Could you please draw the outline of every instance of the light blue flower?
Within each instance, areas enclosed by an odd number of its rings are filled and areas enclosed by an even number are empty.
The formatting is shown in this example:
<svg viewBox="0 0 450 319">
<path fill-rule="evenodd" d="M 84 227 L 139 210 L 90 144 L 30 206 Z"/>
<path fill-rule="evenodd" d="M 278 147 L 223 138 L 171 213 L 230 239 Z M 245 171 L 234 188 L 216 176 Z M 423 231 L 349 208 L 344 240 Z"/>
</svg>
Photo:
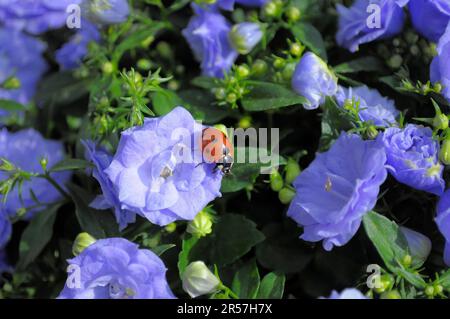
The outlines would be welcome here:
<svg viewBox="0 0 450 319">
<path fill-rule="evenodd" d="M 387 172 L 385 167 L 386 157 L 381 141 L 363 141 L 359 135 L 342 133 L 333 145 L 329 151 L 317 155 L 314 161 L 297 178 L 293 184 L 296 190 L 296 195 L 290 205 L 287 215 L 293 219 L 305 229 L 301 239 L 313 242 L 323 241 L 323 248 L 329 251 L 335 246 L 343 246 L 351 239 L 358 229 L 363 216 L 375 206 L 380 187 L 386 178 Z"/>
<path fill-rule="evenodd" d="M 338 88 L 337 81 L 338 81 L 336 77 L 328 67 L 325 62 L 321 60 L 318 56 L 308 51 L 301 59 L 295 69 L 292 79 L 291 84 L 294 91 L 308 100 L 303 106 L 304 108 L 309 110 L 318 108 L 322 104 L 324 103 L 327 96 L 334 96 L 337 92 Z"/>
<path fill-rule="evenodd" d="M 69 273 L 68 279 L 64 288 L 59 295 L 58 299 L 173 299 L 174 296 L 166 280 L 166 267 L 160 258 L 148 249 L 141 249 L 135 244 L 123 238 L 112 238 L 108 239 L 100 239 L 85 249 L 75 258 L 68 260 L 72 273 Z"/>
<path fill-rule="evenodd" d="M 440 38 L 444 33 L 450 21 L 450 2 L 447 0 L 409 0 L 409 10 L 414 28 L 422 35 L 431 41 L 438 42 Z"/>
<path fill-rule="evenodd" d="M 353 52 L 358 51 L 360 45 L 366 43 L 381 39 L 389 38 L 401 32 L 404 23 L 405 17 L 402 6 L 407 2 L 396 0 L 356 0 L 352 6 L 348 8 L 340 4 L 336 4 L 339 17 L 339 24 L 336 36 L 337 43 L 341 46 Z M 378 11 L 373 10 L 370 6 L 380 9 Z M 379 18 L 378 22 L 375 18 Z M 377 11 L 380 14 L 377 16 Z"/>
<path fill-rule="evenodd" d="M 230 40 L 234 48 L 241 54 L 247 54 L 262 40 L 263 34 L 260 26 L 256 23 L 246 22 L 245 22 L 234 25 L 232 28 L 229 35 L 230 36 Z"/>
<path fill-rule="evenodd" d="M 229 33 L 231 29 L 231 24 L 219 13 L 214 10 L 205 9 L 193 4 L 195 14 L 191 19 L 187 27 L 182 32 L 193 52 L 195 57 L 201 64 L 202 74 L 206 76 L 221 78 L 230 70 L 239 54 L 232 46 L 229 39 Z"/>
<path fill-rule="evenodd" d="M 201 159 L 197 159 L 198 147 L 198 139 L 204 127 L 195 121 L 189 112 L 181 107 L 177 107 L 168 114 L 159 118 L 147 118 L 142 126 L 134 127 L 123 132 L 120 141 L 117 151 L 108 168 L 104 171 L 112 183 L 117 193 L 122 209 L 134 212 L 146 218 L 153 223 L 163 226 L 177 220 L 191 220 L 214 199 L 220 195 L 222 173 L 215 169 L 215 164 L 205 164 Z"/>
<path fill-rule="evenodd" d="M 323 298 L 326 299 L 369 299 L 361 293 L 358 289 L 354 288 L 348 288 L 346 289 L 345 289 L 340 293 L 334 290 L 333 290 L 331 294 L 328 298 Z"/>
<path fill-rule="evenodd" d="M 439 142 L 433 139 L 433 133 L 430 128 L 418 125 L 409 124 L 403 129 L 394 127 L 386 129 L 383 135 L 383 141 L 385 146 L 387 158 L 387 167 L 389 171 L 398 181 L 416 189 L 426 191 L 440 196 L 444 190 L 445 184 L 443 177 L 443 165 L 438 161 L 439 147 Z"/>
<path fill-rule="evenodd" d="M 370 89 L 366 86 L 345 88 L 340 86 L 336 95 L 336 99 L 340 107 L 343 107 L 346 101 L 350 101 L 359 102 L 360 111 L 359 114 L 361 121 L 370 122 L 377 126 L 385 127 L 393 125 L 396 123 L 396 119 L 400 113 L 395 106 L 394 101 L 382 96 L 376 89 Z"/>
<path fill-rule="evenodd" d="M 442 93 L 449 102 L 450 100 L 450 23 L 445 32 L 440 39 L 437 48 L 437 56 L 433 60 L 430 69 L 430 79 L 433 83 L 440 82 L 443 88 Z"/>
</svg>

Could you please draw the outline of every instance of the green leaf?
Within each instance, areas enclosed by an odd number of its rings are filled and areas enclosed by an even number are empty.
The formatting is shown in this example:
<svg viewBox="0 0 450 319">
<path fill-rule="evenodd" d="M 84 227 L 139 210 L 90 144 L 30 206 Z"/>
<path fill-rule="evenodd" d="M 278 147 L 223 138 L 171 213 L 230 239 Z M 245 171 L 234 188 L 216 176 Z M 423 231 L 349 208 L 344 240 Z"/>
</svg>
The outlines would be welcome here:
<svg viewBox="0 0 450 319">
<path fill-rule="evenodd" d="M 232 174 L 227 175 L 222 181 L 221 192 L 226 193 L 236 192 L 252 186 L 261 172 L 261 168 L 270 170 L 270 163 L 262 163 L 259 158 L 259 154 L 263 154 L 267 150 L 251 147 L 237 147 L 235 150 L 235 163 L 232 169 Z M 285 159 L 280 156 L 279 159 L 279 165 L 283 165 L 285 163 Z M 243 163 L 241 163 L 240 154 L 245 153 L 245 158 L 242 158 Z M 253 162 L 256 158 L 256 163 L 249 163 L 251 158 Z"/>
<path fill-rule="evenodd" d="M 40 81 L 40 85 L 35 98 L 38 103 L 52 106 L 63 105 L 67 105 L 72 103 L 79 99 L 88 93 L 88 85 L 93 79 L 80 80 L 75 78 L 72 72 L 58 72 L 52 74 Z"/>
<path fill-rule="evenodd" d="M 76 215 L 82 230 L 88 233 L 98 239 L 102 238 L 115 237 L 119 235 L 117 223 L 111 211 L 101 211 L 88 207 L 92 200 L 91 196 L 83 189 L 73 184 L 69 184 L 68 188 L 76 207 Z"/>
<path fill-rule="evenodd" d="M 284 293 L 285 279 L 285 275 L 281 275 L 273 272 L 266 275 L 261 282 L 259 291 L 256 299 L 281 299 Z"/>
<path fill-rule="evenodd" d="M 314 251 L 306 247 L 302 242 L 298 240 L 299 232 L 295 224 L 269 224 L 262 230 L 267 239 L 256 246 L 256 254 L 258 262 L 265 268 L 281 273 L 289 274 L 298 273 L 304 270 L 311 261 L 314 256 Z"/>
<path fill-rule="evenodd" d="M 313 52 L 320 57 L 326 62 L 327 60 L 327 54 L 324 42 L 321 34 L 314 26 L 309 23 L 297 23 L 290 28 L 294 36 L 304 44 L 308 48 Z"/>
<path fill-rule="evenodd" d="M 64 159 L 53 166 L 49 171 L 52 172 L 56 172 L 72 170 L 84 169 L 91 166 L 91 165 L 88 161 L 80 159 Z"/>
<path fill-rule="evenodd" d="M 217 87 L 218 86 L 217 81 L 217 79 L 215 78 L 203 76 L 201 76 L 194 78 L 191 82 L 191 84 L 200 88 L 205 89 L 213 89 Z"/>
<path fill-rule="evenodd" d="M 156 114 L 160 116 L 165 115 L 171 111 L 177 106 L 183 106 L 184 104 L 182 100 L 175 92 L 168 90 L 163 89 L 152 93 L 151 98 L 152 100 L 153 110 Z"/>
<path fill-rule="evenodd" d="M 401 262 L 406 255 L 409 255 L 409 251 L 408 242 L 396 223 L 391 221 L 387 218 L 372 211 L 366 214 L 363 218 L 364 227 L 368 236 L 376 248 L 388 269 L 402 277 L 418 288 L 423 288 L 426 284 L 420 276 L 414 273 L 408 271 L 401 266 Z M 415 265 L 418 267 L 425 261 L 420 261 L 414 260 Z"/>
<path fill-rule="evenodd" d="M 260 277 L 259 273 L 258 268 L 254 260 L 249 262 L 242 267 L 238 271 L 235 275 L 232 282 L 232 291 L 238 295 L 242 299 L 255 299 L 257 295 L 259 289 L 260 283 Z"/>
<path fill-rule="evenodd" d="M 116 46 L 112 59 L 116 64 L 120 60 L 124 53 L 130 50 L 135 49 L 141 47 L 143 41 L 144 41 L 150 37 L 155 35 L 167 25 L 162 22 L 152 22 L 152 25 L 145 25 L 140 29 L 135 31 L 125 38 L 126 39 Z"/>
<path fill-rule="evenodd" d="M 10 100 L 0 99 L 0 109 L 10 112 L 17 111 L 22 111 L 26 109 L 27 108 L 23 105 L 17 102 Z"/>
<path fill-rule="evenodd" d="M 176 246 L 177 245 L 171 244 L 162 244 L 164 245 L 160 245 L 150 249 L 152 250 L 152 251 L 159 256 L 160 256 L 165 252 L 170 249 Z"/>
<path fill-rule="evenodd" d="M 292 90 L 281 85 L 267 82 L 255 81 L 247 81 L 250 92 L 246 95 L 244 97 L 242 101 L 242 105 L 245 110 L 252 112 L 272 110 L 294 105 L 303 104 L 307 102 L 305 98 L 299 95 Z"/>
<path fill-rule="evenodd" d="M 192 249 L 190 256 L 191 260 L 202 260 L 211 264 L 215 264 L 219 266 L 224 266 L 234 262 L 246 254 L 257 244 L 264 240 L 264 236 L 260 231 L 256 229 L 256 224 L 250 220 L 241 215 L 232 214 L 228 214 L 221 217 L 219 221 L 214 227 L 212 235 L 203 238 L 198 241 Z"/>
<path fill-rule="evenodd" d="M 199 238 L 195 236 L 190 236 L 190 234 L 188 238 L 184 238 L 182 242 L 182 249 L 178 257 L 178 264 L 177 264 L 179 272 L 180 278 L 182 278 L 182 273 L 183 275 L 184 271 L 191 261 L 196 261 L 192 259 L 190 255 L 191 255 L 192 248 L 196 245 L 199 240 Z"/>
<path fill-rule="evenodd" d="M 379 71 L 383 69 L 383 65 L 379 59 L 372 57 L 364 57 L 355 60 L 343 63 L 333 68 L 336 73 L 351 73 L 364 72 Z"/>
<path fill-rule="evenodd" d="M 439 283 L 446 291 L 450 292 L 450 269 L 446 271 L 439 276 Z"/>
<path fill-rule="evenodd" d="M 16 269 L 23 270 L 39 256 L 52 237 L 53 233 L 53 228 L 60 204 L 55 204 L 50 206 L 45 210 L 40 212 L 34 217 L 26 228 L 22 235 L 19 246 L 19 260 Z"/>
<path fill-rule="evenodd" d="M 203 90 L 194 89 L 192 90 L 186 90 L 178 92 L 178 94 L 169 90 L 162 90 L 152 93 L 152 101 L 153 109 L 157 115 L 163 116 L 173 110 L 177 106 L 182 106 L 187 109 L 196 120 L 203 121 L 209 123 L 216 123 L 229 115 L 227 110 L 216 105 L 213 104 L 214 100 L 210 94 L 204 92 Z"/>
</svg>

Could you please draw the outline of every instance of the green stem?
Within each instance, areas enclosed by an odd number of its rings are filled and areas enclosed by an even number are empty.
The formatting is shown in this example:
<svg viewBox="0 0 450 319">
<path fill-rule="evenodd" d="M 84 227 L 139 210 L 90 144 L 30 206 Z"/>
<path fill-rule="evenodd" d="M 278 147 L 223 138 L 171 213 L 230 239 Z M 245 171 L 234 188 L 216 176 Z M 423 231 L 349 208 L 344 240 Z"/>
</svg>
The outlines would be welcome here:
<svg viewBox="0 0 450 319">
<path fill-rule="evenodd" d="M 71 196 L 52 178 L 48 172 L 46 172 L 46 173 L 38 175 L 37 176 L 37 177 L 45 179 L 59 192 L 63 195 L 66 199 L 71 200 Z"/>
</svg>

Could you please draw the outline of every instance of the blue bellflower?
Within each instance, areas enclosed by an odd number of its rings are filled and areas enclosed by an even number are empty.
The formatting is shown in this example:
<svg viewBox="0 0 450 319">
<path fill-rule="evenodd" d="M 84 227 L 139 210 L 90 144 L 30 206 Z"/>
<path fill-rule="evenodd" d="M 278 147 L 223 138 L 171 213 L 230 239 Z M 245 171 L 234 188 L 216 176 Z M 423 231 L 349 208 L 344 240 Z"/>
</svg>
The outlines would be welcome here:
<svg viewBox="0 0 450 319">
<path fill-rule="evenodd" d="M 396 123 L 396 119 L 400 113 L 395 106 L 394 101 L 382 96 L 377 90 L 368 88 L 367 86 L 362 86 L 358 87 L 350 88 L 339 87 L 336 97 L 339 106 L 343 107 L 346 101 L 350 101 L 359 102 L 359 109 L 360 107 L 359 116 L 362 122 L 371 122 L 376 126 L 385 127 L 390 126 Z"/>
<path fill-rule="evenodd" d="M 356 52 L 361 44 L 368 43 L 376 40 L 388 38 L 400 33 L 403 27 L 405 19 L 405 15 L 402 7 L 406 1 L 394 0 L 356 0 L 352 6 L 348 8 L 340 4 L 336 5 L 339 17 L 339 23 L 336 38 L 338 45 L 347 49 L 352 52 Z"/>
<path fill-rule="evenodd" d="M 235 61 L 238 56 L 238 52 L 232 46 L 229 39 L 229 34 L 231 30 L 231 24 L 218 12 L 214 10 L 202 8 L 194 4 L 193 7 L 195 14 L 191 19 L 187 27 L 182 32 L 192 50 L 197 61 L 201 63 L 202 74 L 211 77 L 223 78 L 226 73 L 230 70 Z"/>
<path fill-rule="evenodd" d="M 160 258 L 148 249 L 141 249 L 135 244 L 123 238 L 112 238 L 108 239 L 100 239 L 85 249 L 75 258 L 68 260 L 70 269 L 75 269 L 69 275 L 64 288 L 59 295 L 58 299 L 173 299 L 174 296 L 166 280 L 166 267 Z"/>
<path fill-rule="evenodd" d="M 168 114 L 159 118 L 147 118 L 142 126 L 130 128 L 122 133 L 117 151 L 108 168 L 104 171 L 111 181 L 117 193 L 122 209 L 132 211 L 146 218 L 153 223 L 163 226 L 177 220 L 193 220 L 195 216 L 215 198 L 221 196 L 220 192 L 222 173 L 214 168 L 214 164 L 203 163 L 201 159 L 197 159 L 198 149 L 198 137 L 204 127 L 193 119 L 190 113 L 181 107 L 177 107 Z"/>
<path fill-rule="evenodd" d="M 359 135 L 342 133 L 336 141 L 328 151 L 317 155 L 314 161 L 297 178 L 293 184 L 296 190 L 296 195 L 290 205 L 287 215 L 293 219 L 300 225 L 304 227 L 303 240 L 314 242 L 323 241 L 323 248 L 329 252 L 334 246 L 343 246 L 353 237 L 360 225 L 363 216 L 375 206 L 380 187 L 386 178 L 387 172 L 385 167 L 386 157 L 381 141 L 363 141 Z"/>
<path fill-rule="evenodd" d="M 430 128 L 417 125 L 410 124 L 403 128 L 388 128 L 383 134 L 383 140 L 385 147 L 387 158 L 387 166 L 388 170 L 394 177 L 398 181 L 418 190 L 426 191 L 440 196 L 444 190 L 445 184 L 443 177 L 443 165 L 438 161 L 439 147 L 439 142 L 433 139 L 433 133 Z"/>
</svg>

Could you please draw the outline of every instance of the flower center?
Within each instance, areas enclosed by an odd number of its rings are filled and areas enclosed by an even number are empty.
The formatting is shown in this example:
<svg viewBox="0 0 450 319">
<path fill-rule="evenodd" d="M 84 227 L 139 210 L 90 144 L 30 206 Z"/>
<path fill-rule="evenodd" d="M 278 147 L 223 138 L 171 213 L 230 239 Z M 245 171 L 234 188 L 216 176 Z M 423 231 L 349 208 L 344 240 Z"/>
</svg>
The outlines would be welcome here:
<svg viewBox="0 0 450 319">
<path fill-rule="evenodd" d="M 109 295 L 111 299 L 129 299 L 135 296 L 135 292 L 133 289 L 124 287 L 117 282 L 111 282 L 109 285 Z"/>
</svg>

